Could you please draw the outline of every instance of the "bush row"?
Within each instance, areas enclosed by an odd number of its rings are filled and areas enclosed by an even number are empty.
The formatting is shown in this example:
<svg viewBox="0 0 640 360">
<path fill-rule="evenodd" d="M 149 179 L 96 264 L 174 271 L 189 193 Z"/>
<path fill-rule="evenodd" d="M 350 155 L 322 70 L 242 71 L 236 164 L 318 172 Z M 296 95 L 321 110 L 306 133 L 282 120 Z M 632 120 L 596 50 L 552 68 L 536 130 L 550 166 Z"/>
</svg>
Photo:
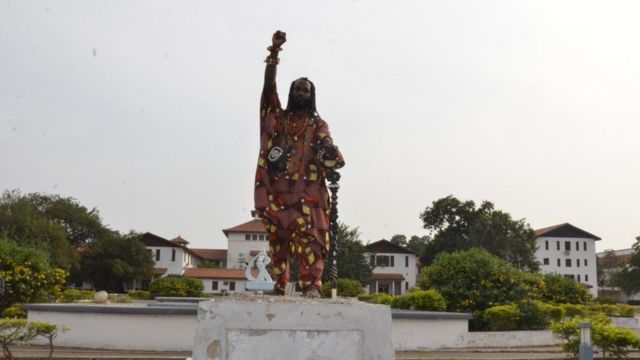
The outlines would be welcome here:
<svg viewBox="0 0 640 360">
<path fill-rule="evenodd" d="M 621 317 L 634 317 L 636 312 L 635 308 L 629 305 L 593 304 L 586 305 L 582 304 L 555 304 L 535 300 L 494 306 L 487 309 L 482 313 L 482 319 L 486 324 L 488 329 L 494 331 L 523 330 L 536 330 L 548 328 L 551 323 L 560 321 L 566 318 L 570 318 L 595 316 L 601 314 L 608 316 Z"/>
<path fill-rule="evenodd" d="M 410 310 L 433 311 L 445 311 L 447 306 L 446 301 L 442 295 L 437 291 L 433 289 L 427 290 L 416 290 L 408 292 L 401 296 L 393 296 L 389 294 L 385 294 L 381 293 L 369 295 L 364 295 L 358 296 L 359 300 L 373 303 L 390 305 L 393 308 Z"/>
</svg>

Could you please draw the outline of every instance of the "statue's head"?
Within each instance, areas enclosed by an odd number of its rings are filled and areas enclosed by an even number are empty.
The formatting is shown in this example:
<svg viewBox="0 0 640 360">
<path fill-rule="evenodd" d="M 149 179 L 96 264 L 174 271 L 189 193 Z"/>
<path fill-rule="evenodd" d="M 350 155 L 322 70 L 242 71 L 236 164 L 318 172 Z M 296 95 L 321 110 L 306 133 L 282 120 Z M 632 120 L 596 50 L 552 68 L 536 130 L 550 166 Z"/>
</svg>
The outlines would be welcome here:
<svg viewBox="0 0 640 360">
<path fill-rule="evenodd" d="M 290 87 L 287 106 L 286 110 L 291 111 L 306 109 L 313 114 L 317 114 L 315 98 L 315 87 L 313 83 L 305 77 L 302 77 L 292 82 Z"/>
</svg>

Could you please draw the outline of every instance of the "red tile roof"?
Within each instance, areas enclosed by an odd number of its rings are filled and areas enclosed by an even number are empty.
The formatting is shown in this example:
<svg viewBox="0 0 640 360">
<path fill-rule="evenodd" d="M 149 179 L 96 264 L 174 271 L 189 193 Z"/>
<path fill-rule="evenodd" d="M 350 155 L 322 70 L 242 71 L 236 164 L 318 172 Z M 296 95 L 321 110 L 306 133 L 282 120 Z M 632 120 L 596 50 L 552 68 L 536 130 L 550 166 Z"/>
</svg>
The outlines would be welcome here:
<svg viewBox="0 0 640 360">
<path fill-rule="evenodd" d="M 190 243 L 187 241 L 179 235 L 179 236 L 175 238 L 170 240 L 173 243 L 180 245 L 186 245 Z"/>
<path fill-rule="evenodd" d="M 192 253 L 198 257 L 202 258 L 204 260 L 222 261 L 227 259 L 227 249 L 189 249 Z"/>
<path fill-rule="evenodd" d="M 252 219 L 254 220 L 223 230 L 223 231 L 226 236 L 230 233 L 267 233 L 261 220 L 257 219 Z"/>
<path fill-rule="evenodd" d="M 405 279 L 403 275 L 402 274 L 394 273 L 383 274 L 381 273 L 375 273 L 371 275 L 371 280 L 403 280 Z"/>
<path fill-rule="evenodd" d="M 197 278 L 216 279 L 235 279 L 242 280 L 246 279 L 244 270 L 240 269 L 226 269 L 204 268 L 186 268 L 184 274 L 185 277 Z"/>
<path fill-rule="evenodd" d="M 152 274 L 155 275 L 163 275 L 167 272 L 167 268 L 153 268 Z"/>
</svg>

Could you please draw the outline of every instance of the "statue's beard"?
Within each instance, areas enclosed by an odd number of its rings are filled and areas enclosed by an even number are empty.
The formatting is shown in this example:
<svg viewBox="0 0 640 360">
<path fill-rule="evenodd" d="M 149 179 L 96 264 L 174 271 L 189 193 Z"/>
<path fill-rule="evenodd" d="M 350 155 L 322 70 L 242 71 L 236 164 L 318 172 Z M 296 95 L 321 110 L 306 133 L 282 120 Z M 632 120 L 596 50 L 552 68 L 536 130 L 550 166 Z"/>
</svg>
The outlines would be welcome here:
<svg viewBox="0 0 640 360">
<path fill-rule="evenodd" d="M 292 105 L 292 109 L 295 110 L 309 110 L 311 107 L 311 100 L 309 99 L 294 100 Z"/>
</svg>

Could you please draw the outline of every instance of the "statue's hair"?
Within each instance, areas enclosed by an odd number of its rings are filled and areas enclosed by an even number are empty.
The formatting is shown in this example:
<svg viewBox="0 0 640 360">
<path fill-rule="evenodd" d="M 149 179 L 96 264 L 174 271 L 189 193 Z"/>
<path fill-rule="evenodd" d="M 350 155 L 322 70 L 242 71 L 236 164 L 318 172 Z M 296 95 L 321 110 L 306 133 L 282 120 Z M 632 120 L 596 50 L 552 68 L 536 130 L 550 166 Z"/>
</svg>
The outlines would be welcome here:
<svg viewBox="0 0 640 360">
<path fill-rule="evenodd" d="M 316 106 L 315 87 L 314 83 L 304 76 L 300 78 L 295 80 L 291 83 L 288 96 L 287 109 L 286 107 L 285 111 L 291 111 L 294 103 L 293 94 L 295 81 L 296 82 L 300 80 L 304 80 L 310 83 L 311 88 L 310 93 L 310 113 L 313 115 L 318 116 Z"/>
</svg>

